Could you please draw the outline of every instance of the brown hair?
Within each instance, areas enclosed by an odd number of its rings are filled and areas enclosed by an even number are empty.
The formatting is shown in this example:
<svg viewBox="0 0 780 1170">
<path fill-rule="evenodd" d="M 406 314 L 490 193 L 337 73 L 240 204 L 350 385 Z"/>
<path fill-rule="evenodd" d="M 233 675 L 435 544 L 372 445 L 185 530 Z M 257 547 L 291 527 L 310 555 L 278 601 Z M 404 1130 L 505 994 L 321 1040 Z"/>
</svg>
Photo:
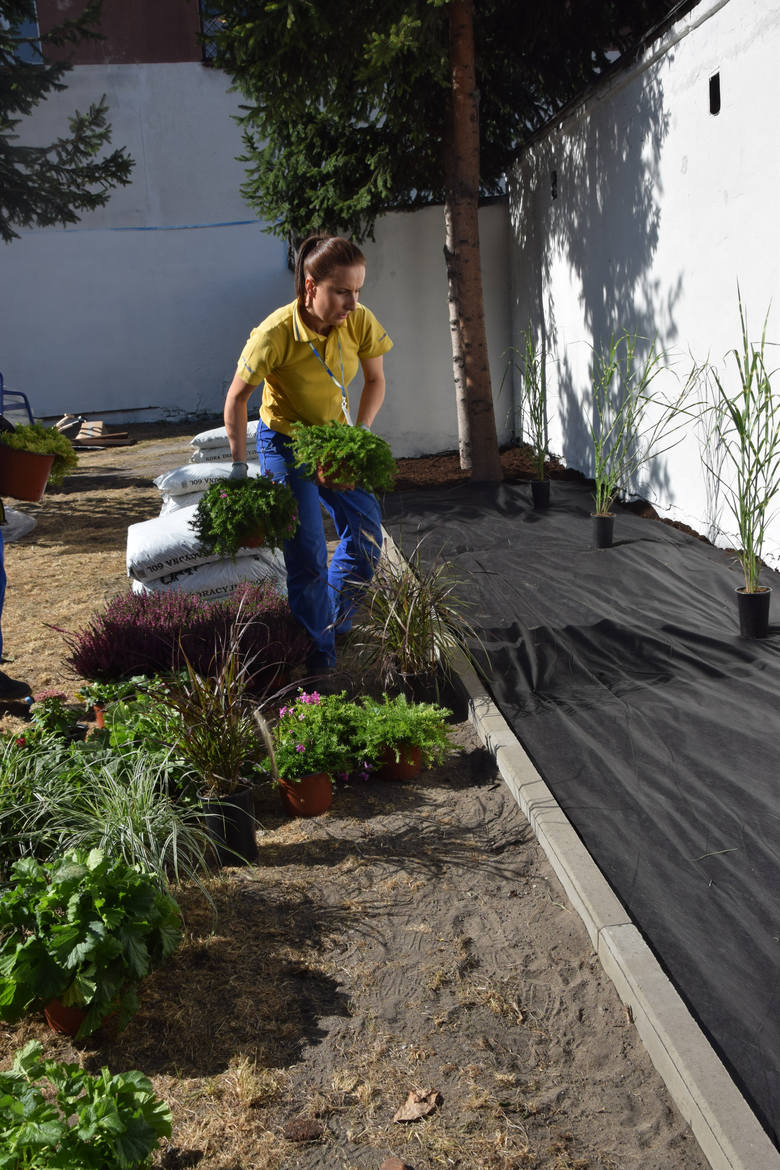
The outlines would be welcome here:
<svg viewBox="0 0 780 1170">
<path fill-rule="evenodd" d="M 357 245 L 342 237 L 317 234 L 305 239 L 298 248 L 295 267 L 295 290 L 299 303 L 303 305 L 305 301 L 305 277 L 310 276 L 317 282 L 324 280 L 336 267 L 365 266 L 365 257 Z"/>
</svg>

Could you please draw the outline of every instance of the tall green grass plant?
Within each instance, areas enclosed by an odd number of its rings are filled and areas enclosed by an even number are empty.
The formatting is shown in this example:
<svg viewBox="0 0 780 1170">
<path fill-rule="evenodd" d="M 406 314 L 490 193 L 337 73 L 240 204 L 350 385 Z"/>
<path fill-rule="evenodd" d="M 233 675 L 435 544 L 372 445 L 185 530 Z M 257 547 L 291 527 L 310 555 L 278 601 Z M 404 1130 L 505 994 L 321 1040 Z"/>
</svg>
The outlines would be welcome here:
<svg viewBox="0 0 780 1170">
<path fill-rule="evenodd" d="M 740 343 L 727 354 L 733 361 L 736 373 L 736 389 L 730 389 L 725 376 L 710 366 L 716 393 L 712 432 L 719 458 L 717 466 L 708 460 L 705 464 L 725 494 L 726 502 L 736 524 L 739 542 L 738 558 L 744 575 L 745 591 L 751 593 L 759 591 L 763 547 L 768 526 L 772 518 L 772 505 L 780 487 L 780 400 L 773 394 L 770 371 L 767 365 L 766 316 L 760 339 L 757 343 L 750 340 L 747 315 L 740 295 L 739 310 L 741 333 Z"/>
</svg>

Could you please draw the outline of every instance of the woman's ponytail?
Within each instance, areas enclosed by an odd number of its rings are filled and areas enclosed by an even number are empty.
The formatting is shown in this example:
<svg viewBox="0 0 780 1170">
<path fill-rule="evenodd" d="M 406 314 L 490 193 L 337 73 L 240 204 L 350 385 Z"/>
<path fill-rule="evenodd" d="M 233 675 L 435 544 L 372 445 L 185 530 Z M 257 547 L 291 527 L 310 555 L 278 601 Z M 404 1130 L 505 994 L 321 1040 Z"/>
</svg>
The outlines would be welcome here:
<svg viewBox="0 0 780 1170">
<path fill-rule="evenodd" d="M 322 234 L 313 234 L 305 239 L 298 248 L 295 266 L 295 290 L 299 305 L 305 306 L 306 295 L 305 282 L 307 275 L 317 282 L 324 280 L 335 267 L 365 266 L 365 258 L 361 250 L 352 242 L 342 237 Z"/>
</svg>

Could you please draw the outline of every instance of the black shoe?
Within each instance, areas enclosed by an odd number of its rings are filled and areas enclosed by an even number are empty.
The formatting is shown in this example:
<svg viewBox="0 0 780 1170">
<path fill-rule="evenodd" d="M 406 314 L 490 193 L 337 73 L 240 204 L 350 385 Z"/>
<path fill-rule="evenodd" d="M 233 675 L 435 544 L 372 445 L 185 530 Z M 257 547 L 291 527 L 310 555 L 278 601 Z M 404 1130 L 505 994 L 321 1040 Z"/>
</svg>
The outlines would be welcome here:
<svg viewBox="0 0 780 1170">
<path fill-rule="evenodd" d="M 25 682 L 12 679 L 0 670 L 0 702 L 18 701 L 29 697 L 31 693 L 31 687 Z"/>
<path fill-rule="evenodd" d="M 324 652 L 318 651 L 313 651 L 306 659 L 306 671 L 307 675 L 317 676 L 330 674 L 334 671 L 335 667 L 333 663 Z"/>
</svg>

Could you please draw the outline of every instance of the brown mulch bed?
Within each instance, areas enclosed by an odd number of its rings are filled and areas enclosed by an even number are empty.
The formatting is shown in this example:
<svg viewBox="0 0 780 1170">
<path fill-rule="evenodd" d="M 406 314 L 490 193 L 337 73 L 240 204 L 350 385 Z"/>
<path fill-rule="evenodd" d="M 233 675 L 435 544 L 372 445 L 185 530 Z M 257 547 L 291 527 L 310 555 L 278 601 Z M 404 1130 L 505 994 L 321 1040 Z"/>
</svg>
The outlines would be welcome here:
<svg viewBox="0 0 780 1170">
<path fill-rule="evenodd" d="M 142 1069 L 173 1108 L 175 1131 L 154 1162 L 167 1170 L 196 1165 L 206 1170 L 378 1170 L 391 1155 L 417 1170 L 518 1170 L 704 1170 L 706 1163 L 666 1092 L 539 846 L 469 724 L 457 723 L 453 759 L 409 784 L 367 782 L 338 787 L 331 812 L 309 820 L 285 818 L 274 790 L 258 798 L 259 856 L 257 865 L 220 871 L 209 882 L 218 917 L 194 889 L 181 890 L 187 937 L 172 961 L 142 986 L 142 1010 L 120 1036 L 108 1026 L 83 1044 L 52 1035 L 38 1016 L 0 1030 L 0 1066 L 27 1040 L 37 1036 L 52 1055 L 98 1067 Z M 9 587 L 4 625 L 11 674 L 73 695 L 79 684 L 63 665 L 63 639 L 54 629 L 77 630 L 111 596 L 127 588 L 124 559 L 127 524 L 156 515 L 160 498 L 150 479 L 189 457 L 192 426 L 132 428 L 136 446 L 82 453 L 79 472 L 37 506 L 19 506 L 39 519 L 34 533 L 7 548 Z M 400 461 L 400 486 L 458 481 L 456 454 Z M 392 1120 L 412 1090 L 432 1093 L 432 1114 L 411 1123 Z M 502 455 L 508 477 L 528 478 L 527 456 L 518 447 Z M 24 711 L 7 711 L 0 727 L 21 727 Z"/>
</svg>

